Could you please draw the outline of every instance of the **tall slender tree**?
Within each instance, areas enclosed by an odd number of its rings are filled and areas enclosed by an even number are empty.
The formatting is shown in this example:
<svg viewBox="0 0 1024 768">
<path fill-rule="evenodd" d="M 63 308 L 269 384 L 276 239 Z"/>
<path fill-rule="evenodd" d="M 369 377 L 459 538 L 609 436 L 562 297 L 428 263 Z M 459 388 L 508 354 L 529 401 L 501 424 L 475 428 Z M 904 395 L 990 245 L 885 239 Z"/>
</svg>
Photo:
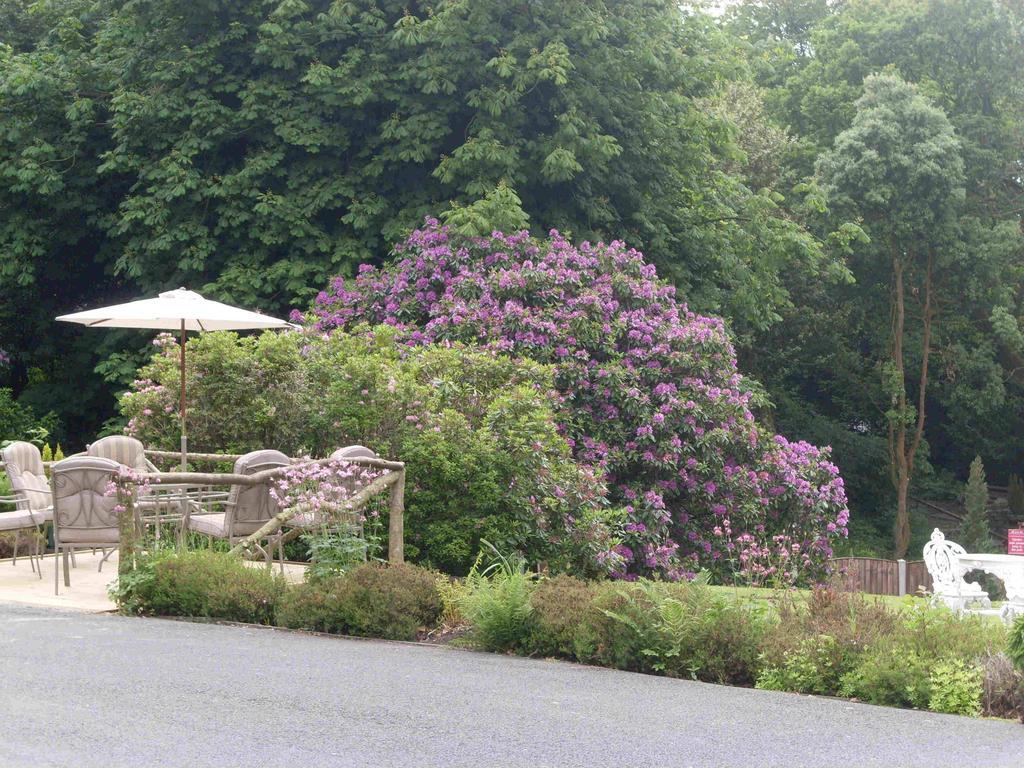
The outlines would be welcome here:
<svg viewBox="0 0 1024 768">
<path fill-rule="evenodd" d="M 988 551 L 992 546 L 987 508 L 988 502 L 988 490 L 983 463 L 980 456 L 976 456 L 970 465 L 969 477 L 964 489 L 964 505 L 966 513 L 960 528 L 959 541 L 969 552 Z"/>
<path fill-rule="evenodd" d="M 947 116 L 898 76 L 884 74 L 867 77 L 851 127 L 838 135 L 832 149 L 819 158 L 817 169 L 834 207 L 859 218 L 871 241 L 857 279 L 887 280 L 889 287 L 889 312 L 886 348 L 877 350 L 884 391 L 891 474 L 897 497 L 894 548 L 898 558 L 906 553 L 910 537 L 908 498 L 915 462 L 924 436 L 929 368 L 939 304 L 936 293 L 942 289 L 942 268 L 951 259 L 959 209 L 964 196 L 964 173 L 959 141 Z"/>
</svg>

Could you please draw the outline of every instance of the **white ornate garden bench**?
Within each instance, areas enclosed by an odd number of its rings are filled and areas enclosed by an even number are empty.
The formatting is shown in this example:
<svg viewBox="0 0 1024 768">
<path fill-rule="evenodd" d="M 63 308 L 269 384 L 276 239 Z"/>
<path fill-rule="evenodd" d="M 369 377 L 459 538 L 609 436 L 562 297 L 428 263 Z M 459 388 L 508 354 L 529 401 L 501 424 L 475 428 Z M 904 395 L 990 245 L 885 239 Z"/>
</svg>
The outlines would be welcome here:
<svg viewBox="0 0 1024 768">
<path fill-rule="evenodd" d="M 926 566 L 933 581 L 933 600 L 943 602 L 957 612 L 968 610 L 979 603 L 983 610 L 992 607 L 988 595 L 977 582 L 966 582 L 963 577 L 969 570 L 980 570 L 993 575 L 1003 581 L 1006 592 L 1006 602 L 999 614 L 1006 621 L 1011 621 L 1016 615 L 1024 615 L 1024 556 L 1001 554 L 967 553 L 962 546 L 946 539 L 942 531 L 936 528 L 924 548 L 923 555 Z"/>
</svg>

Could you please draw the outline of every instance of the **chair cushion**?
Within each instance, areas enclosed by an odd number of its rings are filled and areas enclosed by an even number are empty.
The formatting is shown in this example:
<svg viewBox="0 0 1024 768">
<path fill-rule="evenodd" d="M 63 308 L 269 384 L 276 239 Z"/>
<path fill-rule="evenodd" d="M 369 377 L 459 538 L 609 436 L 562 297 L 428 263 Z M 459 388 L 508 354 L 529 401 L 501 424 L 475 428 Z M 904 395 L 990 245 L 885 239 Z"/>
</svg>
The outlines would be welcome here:
<svg viewBox="0 0 1024 768">
<path fill-rule="evenodd" d="M 72 544 L 82 544 L 86 545 L 97 544 L 119 543 L 120 539 L 119 529 L 109 527 L 101 528 L 88 528 L 80 529 L 61 526 L 59 533 L 59 540 L 61 545 Z"/>
<path fill-rule="evenodd" d="M 97 441 L 87 447 L 87 455 L 111 459 L 138 472 L 152 472 L 150 464 L 145 456 L 143 443 L 135 438 L 124 436 L 108 436 Z"/>
<path fill-rule="evenodd" d="M 35 445 L 18 440 L 4 448 L 2 454 L 11 485 L 16 494 L 27 501 L 30 509 L 47 509 L 52 503 L 49 481 L 45 475 L 44 469 L 39 450 Z"/>
<path fill-rule="evenodd" d="M 370 458 L 380 458 L 373 450 L 361 445 L 352 445 L 335 450 L 330 456 L 331 459 Z"/>
<path fill-rule="evenodd" d="M 41 510 L 37 511 L 23 510 L 0 513 L 0 531 L 10 531 L 34 527 L 48 521 L 52 520 L 52 510 Z"/>
<path fill-rule="evenodd" d="M 218 538 L 227 538 L 226 515 L 222 514 L 212 514 L 194 515 L 190 517 L 188 527 L 192 530 L 202 534 Z M 247 536 L 256 532 L 267 521 L 257 522 L 251 522 L 235 521 L 233 532 L 234 537 Z"/>
</svg>

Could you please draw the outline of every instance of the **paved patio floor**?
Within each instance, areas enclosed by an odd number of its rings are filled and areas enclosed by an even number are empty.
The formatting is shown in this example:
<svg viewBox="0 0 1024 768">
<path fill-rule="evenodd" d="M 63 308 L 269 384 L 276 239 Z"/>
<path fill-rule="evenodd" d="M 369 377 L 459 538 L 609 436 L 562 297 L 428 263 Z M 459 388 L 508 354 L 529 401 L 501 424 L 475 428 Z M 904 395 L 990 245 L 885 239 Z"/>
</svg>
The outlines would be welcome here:
<svg viewBox="0 0 1024 768">
<path fill-rule="evenodd" d="M 56 607 L 93 613 L 99 613 L 117 610 L 107 593 L 108 586 L 116 579 L 118 556 L 116 552 L 102 565 L 102 571 L 98 570 L 102 554 L 98 551 L 83 550 L 76 553 L 77 567 L 71 569 L 71 587 L 65 587 L 61 578 L 59 594 L 54 595 L 54 556 L 49 555 L 42 557 L 42 579 L 32 572 L 29 559 L 20 556 L 15 564 L 11 559 L 0 560 L 0 602 L 4 602 L 45 607 Z M 285 563 L 285 575 L 290 582 L 301 582 L 305 571 L 305 565 Z M 263 567 L 262 563 L 252 562 L 252 567 Z"/>
</svg>

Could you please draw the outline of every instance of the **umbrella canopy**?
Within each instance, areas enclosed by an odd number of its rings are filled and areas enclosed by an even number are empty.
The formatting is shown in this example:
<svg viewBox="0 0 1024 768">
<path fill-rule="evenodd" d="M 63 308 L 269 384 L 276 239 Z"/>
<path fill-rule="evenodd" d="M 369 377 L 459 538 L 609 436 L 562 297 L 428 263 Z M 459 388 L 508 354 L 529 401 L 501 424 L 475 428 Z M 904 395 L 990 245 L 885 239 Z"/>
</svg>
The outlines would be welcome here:
<svg viewBox="0 0 1024 768">
<path fill-rule="evenodd" d="M 59 316 L 56 320 L 81 324 L 91 327 L 156 329 L 201 331 L 222 330 L 236 330 L 291 327 L 289 322 L 207 299 L 195 292 L 181 288 L 159 294 L 156 298 L 146 299 Z"/>
<path fill-rule="evenodd" d="M 78 323 L 88 327 L 175 330 L 181 332 L 180 355 L 180 378 L 181 382 L 180 403 L 182 467 L 185 468 L 187 453 L 185 371 L 185 337 L 187 331 L 238 330 L 294 327 L 289 322 L 207 299 L 195 292 L 182 288 L 158 294 L 156 298 L 147 299 L 59 316 L 58 321 Z"/>
</svg>

